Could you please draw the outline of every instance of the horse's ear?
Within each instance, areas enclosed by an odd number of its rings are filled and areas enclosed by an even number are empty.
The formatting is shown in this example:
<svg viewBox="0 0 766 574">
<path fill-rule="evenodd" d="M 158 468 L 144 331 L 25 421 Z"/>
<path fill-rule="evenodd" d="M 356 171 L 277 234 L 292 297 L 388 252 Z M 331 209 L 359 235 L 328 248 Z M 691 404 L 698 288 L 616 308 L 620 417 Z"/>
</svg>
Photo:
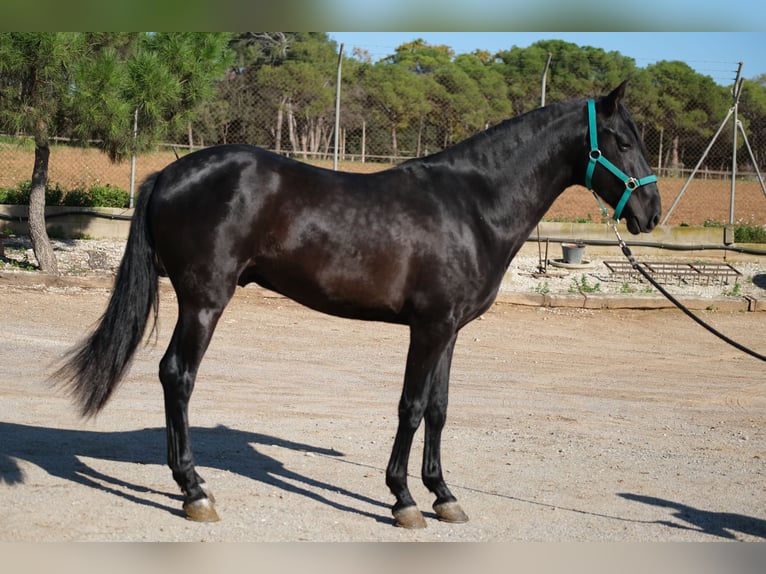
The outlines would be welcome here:
<svg viewBox="0 0 766 574">
<path fill-rule="evenodd" d="M 608 95 L 602 99 L 603 110 L 607 115 L 611 115 L 618 110 L 620 101 L 624 98 L 628 80 L 625 80 Z"/>
</svg>

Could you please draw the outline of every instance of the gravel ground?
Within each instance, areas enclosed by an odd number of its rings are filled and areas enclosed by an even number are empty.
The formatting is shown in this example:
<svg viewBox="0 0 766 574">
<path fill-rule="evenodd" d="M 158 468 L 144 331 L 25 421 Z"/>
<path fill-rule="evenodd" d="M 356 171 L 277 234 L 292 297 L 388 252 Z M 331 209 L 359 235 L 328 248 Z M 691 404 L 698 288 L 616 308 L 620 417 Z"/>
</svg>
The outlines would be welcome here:
<svg viewBox="0 0 766 574">
<path fill-rule="evenodd" d="M 220 323 L 201 369 L 190 410 L 196 462 L 216 495 L 221 523 L 198 524 L 182 519 L 181 501 L 164 460 L 164 417 L 156 367 L 171 334 L 176 312 L 173 290 L 162 281 L 158 339 L 139 351 L 127 380 L 100 416 L 91 422 L 78 419 L 68 399 L 44 384 L 53 364 L 97 320 L 107 303 L 112 271 L 121 253 L 121 242 L 57 242 L 58 256 L 68 275 L 50 283 L 13 265 L 0 274 L 4 334 L 0 363 L 0 541 L 567 541 L 766 541 L 766 400 L 763 364 L 722 344 L 679 312 L 525 307 L 500 303 L 463 330 L 455 352 L 448 421 L 444 436 L 445 477 L 472 520 L 464 525 L 442 524 L 430 513 L 431 498 L 417 479 L 423 431 L 418 433 L 411 461 L 411 486 L 429 525 L 424 531 L 394 529 L 383 475 L 393 439 L 408 333 L 402 327 L 327 317 L 253 286 L 238 290 Z M 763 353 L 766 313 L 703 311 L 706 320 Z M 520 260 L 510 282 L 530 281 Z M 12 243 L 5 257 L 17 257 Z"/>
</svg>

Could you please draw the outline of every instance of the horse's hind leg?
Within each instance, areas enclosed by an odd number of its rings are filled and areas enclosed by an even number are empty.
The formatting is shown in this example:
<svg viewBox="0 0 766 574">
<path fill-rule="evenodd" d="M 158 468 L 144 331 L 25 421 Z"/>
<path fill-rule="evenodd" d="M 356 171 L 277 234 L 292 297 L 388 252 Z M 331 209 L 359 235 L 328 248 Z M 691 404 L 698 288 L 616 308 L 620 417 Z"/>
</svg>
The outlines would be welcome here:
<svg viewBox="0 0 766 574">
<path fill-rule="evenodd" d="M 392 510 L 398 526 L 409 528 L 424 528 L 426 524 L 412 497 L 407 484 L 407 465 L 414 435 L 423 418 L 424 414 L 428 412 L 426 425 L 427 439 L 424 455 L 428 460 L 428 476 L 427 487 L 437 490 L 437 500 L 441 499 L 447 502 L 455 502 L 441 478 L 442 471 L 439 456 L 439 442 L 446 406 L 446 393 L 453 350 L 457 333 L 449 326 L 427 328 L 412 327 L 403 390 L 399 405 L 399 423 L 386 475 L 386 482 L 397 501 Z M 434 409 L 428 406 L 434 395 L 433 388 L 444 388 L 443 409 Z M 424 458 L 424 478 L 426 470 L 426 458 Z"/>
<path fill-rule="evenodd" d="M 208 522 L 220 520 L 213 505 L 213 498 L 204 486 L 204 482 L 195 470 L 190 440 L 188 413 L 188 403 L 193 390 L 198 368 L 225 305 L 206 306 L 184 305 L 179 299 L 179 316 L 170 344 L 160 364 L 160 379 L 163 387 L 166 419 L 168 464 L 176 481 L 184 494 L 184 510 L 188 518 L 197 521 Z"/>
</svg>

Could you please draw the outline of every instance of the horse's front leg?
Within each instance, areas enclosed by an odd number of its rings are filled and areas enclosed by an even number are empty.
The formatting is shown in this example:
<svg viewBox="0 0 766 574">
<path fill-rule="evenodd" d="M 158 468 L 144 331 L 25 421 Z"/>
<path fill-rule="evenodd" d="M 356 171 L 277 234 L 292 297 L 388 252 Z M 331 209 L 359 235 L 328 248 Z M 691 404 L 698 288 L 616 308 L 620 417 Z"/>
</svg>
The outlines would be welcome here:
<svg viewBox="0 0 766 574">
<path fill-rule="evenodd" d="M 203 313 L 196 310 L 189 312 L 179 308 L 179 318 L 170 345 L 160 364 L 160 379 L 163 387 L 166 419 L 168 465 L 184 496 L 183 509 L 188 519 L 203 522 L 219 521 L 214 505 L 214 498 L 205 486 L 204 480 L 198 475 L 195 469 L 191 446 L 188 417 L 188 405 L 194 386 L 197 370 L 211 337 L 220 312 Z"/>
<path fill-rule="evenodd" d="M 397 526 L 409 528 L 424 528 L 426 523 L 409 490 L 407 483 L 408 462 L 414 435 L 427 410 L 438 423 L 438 413 L 428 408 L 434 386 L 446 388 L 456 336 L 455 329 L 447 325 L 424 328 L 412 326 L 403 389 L 398 411 L 399 423 L 386 475 L 386 483 L 397 500 L 392 509 Z M 441 486 L 436 476 L 441 477 L 438 444 L 443 420 L 434 435 L 433 421 L 426 424 L 431 443 L 425 442 L 428 453 L 429 467 L 435 464 L 434 470 L 429 469 L 429 482 L 437 491 L 437 498 L 446 497 L 445 503 L 455 501 L 441 479 Z M 442 411 L 446 412 L 446 401 Z"/>
</svg>

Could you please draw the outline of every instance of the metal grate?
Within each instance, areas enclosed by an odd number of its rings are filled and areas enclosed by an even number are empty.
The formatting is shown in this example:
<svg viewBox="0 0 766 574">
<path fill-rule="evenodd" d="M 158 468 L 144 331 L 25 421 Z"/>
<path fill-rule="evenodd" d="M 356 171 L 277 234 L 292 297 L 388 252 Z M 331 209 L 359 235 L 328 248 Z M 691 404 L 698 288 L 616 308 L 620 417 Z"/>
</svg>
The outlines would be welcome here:
<svg viewBox="0 0 766 574">
<path fill-rule="evenodd" d="M 741 276 L 741 272 L 728 263 L 685 263 L 663 262 L 639 262 L 638 265 L 660 284 L 693 285 L 725 285 L 735 281 Z M 627 261 L 603 261 L 604 264 L 614 277 L 633 282 L 642 282 L 644 277 Z"/>
</svg>

